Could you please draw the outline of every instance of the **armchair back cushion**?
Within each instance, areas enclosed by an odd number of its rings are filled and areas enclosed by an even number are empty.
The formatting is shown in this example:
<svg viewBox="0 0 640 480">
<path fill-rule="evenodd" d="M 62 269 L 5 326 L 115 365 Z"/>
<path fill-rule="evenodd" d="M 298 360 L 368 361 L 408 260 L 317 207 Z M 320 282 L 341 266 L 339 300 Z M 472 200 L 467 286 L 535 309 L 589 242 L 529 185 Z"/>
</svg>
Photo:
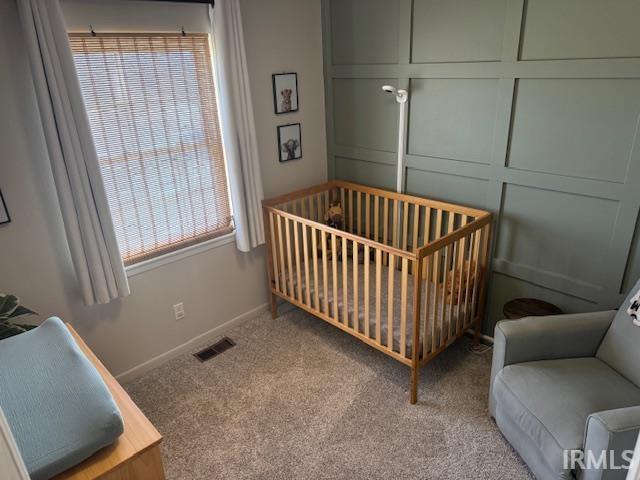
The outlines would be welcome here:
<svg viewBox="0 0 640 480">
<path fill-rule="evenodd" d="M 598 358 L 606 363 L 637 386 L 640 387 L 640 327 L 634 325 L 631 318 L 627 313 L 627 309 L 631 298 L 635 295 L 640 287 L 640 279 L 629 292 L 619 309 L 596 354 Z"/>
</svg>

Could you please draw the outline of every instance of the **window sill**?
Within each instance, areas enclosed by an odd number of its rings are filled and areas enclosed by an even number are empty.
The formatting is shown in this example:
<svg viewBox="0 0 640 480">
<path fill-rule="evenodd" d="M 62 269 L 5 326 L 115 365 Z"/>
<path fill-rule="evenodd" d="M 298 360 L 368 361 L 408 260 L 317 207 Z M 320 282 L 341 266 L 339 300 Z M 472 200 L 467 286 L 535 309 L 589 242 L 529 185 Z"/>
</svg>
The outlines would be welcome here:
<svg viewBox="0 0 640 480">
<path fill-rule="evenodd" d="M 229 244 L 235 241 L 235 231 L 216 238 L 171 252 L 158 257 L 143 261 L 127 267 L 125 269 L 127 277 L 132 277 L 157 268 L 176 261 L 181 260 L 200 253 Z"/>
</svg>

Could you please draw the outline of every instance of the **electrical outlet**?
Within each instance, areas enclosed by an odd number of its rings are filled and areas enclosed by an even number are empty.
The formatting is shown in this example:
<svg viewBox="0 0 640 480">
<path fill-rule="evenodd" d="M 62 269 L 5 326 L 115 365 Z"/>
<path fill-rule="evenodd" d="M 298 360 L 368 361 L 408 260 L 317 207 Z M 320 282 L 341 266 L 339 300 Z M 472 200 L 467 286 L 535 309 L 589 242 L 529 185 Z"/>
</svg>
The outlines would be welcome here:
<svg viewBox="0 0 640 480">
<path fill-rule="evenodd" d="M 184 306 L 182 302 L 178 303 L 173 305 L 173 306 L 175 318 L 176 320 L 180 320 L 184 318 L 185 314 L 184 310 Z"/>
</svg>

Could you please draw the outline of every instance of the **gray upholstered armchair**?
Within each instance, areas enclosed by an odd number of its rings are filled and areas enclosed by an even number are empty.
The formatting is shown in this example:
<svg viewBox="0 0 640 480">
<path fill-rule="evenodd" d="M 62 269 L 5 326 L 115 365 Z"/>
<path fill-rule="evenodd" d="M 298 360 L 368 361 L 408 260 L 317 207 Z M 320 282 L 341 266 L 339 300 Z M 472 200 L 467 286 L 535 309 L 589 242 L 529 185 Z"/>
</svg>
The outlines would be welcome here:
<svg viewBox="0 0 640 480">
<path fill-rule="evenodd" d="M 624 451 L 633 450 L 640 428 L 640 327 L 634 326 L 626 311 L 630 297 L 640 288 L 639 281 L 619 310 L 589 313 L 528 318 L 499 322 L 496 327 L 491 381 L 490 410 L 503 434 L 528 465 L 538 479 L 624 479 L 628 470 L 610 468 L 628 463 L 630 453 Z M 570 458 L 583 459 L 585 468 L 575 461 L 572 469 Z M 606 454 L 607 468 L 600 462 L 602 451 Z M 596 460 L 588 465 L 588 456 Z"/>
</svg>

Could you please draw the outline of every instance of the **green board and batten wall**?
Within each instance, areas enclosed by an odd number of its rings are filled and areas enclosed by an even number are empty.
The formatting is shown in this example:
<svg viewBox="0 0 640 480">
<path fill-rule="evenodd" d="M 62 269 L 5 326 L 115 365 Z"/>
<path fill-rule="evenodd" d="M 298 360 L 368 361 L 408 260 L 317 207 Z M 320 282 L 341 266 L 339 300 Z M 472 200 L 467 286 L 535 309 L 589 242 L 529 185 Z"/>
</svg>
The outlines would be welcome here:
<svg viewBox="0 0 640 480">
<path fill-rule="evenodd" d="M 329 176 L 395 189 L 398 109 L 393 97 L 380 90 L 385 82 L 410 90 L 411 100 L 407 115 L 406 192 L 489 209 L 497 214 L 488 315 L 484 333 L 491 334 L 505 301 L 516 296 L 533 296 L 551 301 L 568 312 L 604 309 L 617 306 L 640 273 L 640 139 L 638 134 L 640 110 L 640 1 L 632 0 L 324 0 L 323 7 Z"/>
</svg>

